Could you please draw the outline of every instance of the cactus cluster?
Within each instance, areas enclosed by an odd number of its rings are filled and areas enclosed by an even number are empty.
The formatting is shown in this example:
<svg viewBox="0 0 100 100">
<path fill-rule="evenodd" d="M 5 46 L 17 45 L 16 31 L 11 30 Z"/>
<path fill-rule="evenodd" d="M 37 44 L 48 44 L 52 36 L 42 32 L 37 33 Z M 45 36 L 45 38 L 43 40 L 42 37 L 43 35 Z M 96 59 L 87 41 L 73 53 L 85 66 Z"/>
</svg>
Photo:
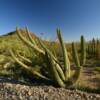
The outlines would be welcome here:
<svg viewBox="0 0 100 100">
<path fill-rule="evenodd" d="M 93 38 L 90 42 L 88 42 L 87 52 L 88 54 L 89 55 L 94 58 L 100 59 L 100 54 L 99 50 L 100 46 L 100 43 L 98 39 Z"/>
<path fill-rule="evenodd" d="M 99 59 L 100 59 L 100 43 L 98 39 L 97 38 L 96 47 L 96 58 Z"/>
<path fill-rule="evenodd" d="M 73 41 L 72 46 L 72 51 L 73 55 L 72 53 L 74 61 L 77 67 L 80 68 L 80 63 L 78 54 L 74 43 Z"/>
<path fill-rule="evenodd" d="M 46 69 L 45 70 L 43 73 L 41 72 L 36 71 L 34 68 L 35 67 L 31 67 L 27 65 L 17 58 L 16 54 L 10 49 L 9 51 L 13 59 L 21 66 L 33 74 L 33 78 L 34 76 L 35 75 L 41 78 L 48 80 L 50 80 L 57 84 L 58 86 L 63 87 L 67 87 L 68 85 L 67 83 L 71 83 L 69 85 L 72 86 L 74 85 L 79 78 L 81 69 L 78 56 L 77 55 L 77 51 L 76 51 L 74 43 L 72 44 L 74 59 L 75 57 L 76 69 L 77 69 L 73 75 L 71 75 L 70 61 L 68 55 L 68 51 L 67 53 L 66 47 L 62 38 L 61 32 L 60 29 L 57 29 L 57 34 L 59 41 L 62 51 L 64 64 L 63 65 L 65 66 L 62 66 L 57 58 L 46 46 L 42 40 L 38 37 L 36 37 L 39 44 L 39 47 L 36 41 L 32 38 L 32 36 L 28 30 L 28 28 L 26 28 L 26 32 L 27 32 L 28 39 L 25 38 L 21 33 L 20 29 L 18 28 L 16 28 L 17 34 L 19 37 L 28 47 L 33 49 L 33 52 L 37 52 L 37 54 L 41 55 L 43 61 L 45 62 L 46 66 L 47 67 L 45 67 L 41 65 L 42 69 Z M 24 57 L 20 56 L 22 59 L 29 63 L 31 63 L 33 62 L 28 59 Z M 85 49 L 84 44 L 84 40 L 82 36 L 82 47 L 83 51 Z M 82 58 L 83 60 L 82 64 L 83 63 L 85 62 L 85 54 L 86 53 L 82 52 L 83 56 Z"/>
</svg>

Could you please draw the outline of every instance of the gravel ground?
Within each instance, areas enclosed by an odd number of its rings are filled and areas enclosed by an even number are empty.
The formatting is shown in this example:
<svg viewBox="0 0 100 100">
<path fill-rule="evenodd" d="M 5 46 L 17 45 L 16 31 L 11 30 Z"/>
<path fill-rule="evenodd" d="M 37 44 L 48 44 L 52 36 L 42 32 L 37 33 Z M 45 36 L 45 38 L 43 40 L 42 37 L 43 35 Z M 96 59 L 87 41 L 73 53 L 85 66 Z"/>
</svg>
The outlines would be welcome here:
<svg viewBox="0 0 100 100">
<path fill-rule="evenodd" d="M 47 86 L 43 85 L 39 86 L 33 85 L 35 86 L 21 84 L 14 82 L 8 82 L 8 80 L 6 81 L 5 79 L 3 83 L 3 79 L 1 79 L 0 82 L 0 100 L 100 100 L 100 94 L 95 94 L 83 92 L 76 90 L 69 90 L 62 88 L 56 88 L 52 86 Z"/>
</svg>

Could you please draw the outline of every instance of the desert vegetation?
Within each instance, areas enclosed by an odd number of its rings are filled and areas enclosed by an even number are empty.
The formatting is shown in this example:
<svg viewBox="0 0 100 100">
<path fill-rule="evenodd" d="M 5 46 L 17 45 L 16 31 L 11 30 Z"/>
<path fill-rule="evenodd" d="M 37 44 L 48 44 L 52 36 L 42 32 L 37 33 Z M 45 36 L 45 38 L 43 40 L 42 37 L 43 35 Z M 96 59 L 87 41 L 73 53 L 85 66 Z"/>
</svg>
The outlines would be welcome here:
<svg viewBox="0 0 100 100">
<path fill-rule="evenodd" d="M 32 84 L 36 82 L 40 84 L 47 84 L 52 85 L 56 87 L 60 87 L 72 89 L 75 88 L 87 91 L 100 93 L 100 47 L 100 43 L 99 39 L 94 39 L 96 38 L 91 39 L 91 41 L 86 41 L 84 36 L 81 36 L 79 42 L 66 43 L 63 41 L 63 37 L 60 29 L 57 29 L 56 31 L 59 42 L 43 40 L 34 34 L 30 33 L 28 29 L 29 28 L 22 29 L 16 28 L 16 31 L 0 37 L 0 77 L 9 77 L 27 84 Z"/>
</svg>

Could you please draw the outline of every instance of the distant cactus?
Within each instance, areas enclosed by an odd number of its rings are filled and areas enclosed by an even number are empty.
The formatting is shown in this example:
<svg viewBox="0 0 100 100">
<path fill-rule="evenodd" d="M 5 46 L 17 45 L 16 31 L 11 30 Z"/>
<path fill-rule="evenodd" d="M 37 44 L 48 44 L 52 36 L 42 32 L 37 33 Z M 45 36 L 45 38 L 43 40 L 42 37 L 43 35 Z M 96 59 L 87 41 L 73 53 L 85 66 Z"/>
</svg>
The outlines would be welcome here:
<svg viewBox="0 0 100 100">
<path fill-rule="evenodd" d="M 76 48 L 74 42 L 72 44 L 72 50 L 74 61 L 77 67 L 80 67 L 80 62 Z"/>
<path fill-rule="evenodd" d="M 95 57 L 96 51 L 96 41 L 94 37 L 92 40 L 92 48 L 93 52 L 92 52 Z"/>
<path fill-rule="evenodd" d="M 17 34 L 19 37 L 28 47 L 33 49 L 33 53 L 35 51 L 38 53 L 35 55 L 39 56 L 37 55 L 41 56 L 41 57 L 43 61 L 43 62 L 44 63 L 40 65 L 38 66 L 41 66 L 42 70 L 46 70 L 42 73 L 43 72 L 39 72 L 32 67 L 25 64 L 17 58 L 15 54 L 14 54 L 12 50 L 9 50 L 10 53 L 13 59 L 21 66 L 32 73 L 34 78 L 34 74 L 35 75 L 41 78 L 52 81 L 61 87 L 66 87 L 68 86 L 67 82 L 72 81 L 70 82 L 70 86 L 71 86 L 76 82 L 79 76 L 80 71 L 80 67 L 79 62 L 77 56 L 77 52 L 76 52 L 74 47 L 73 49 L 76 60 L 76 65 L 77 69 L 73 76 L 73 77 L 69 74 L 71 73 L 70 66 L 70 62 L 68 56 L 68 55 L 64 42 L 62 38 L 60 29 L 57 29 L 57 34 L 62 50 L 63 55 L 64 67 L 62 66 L 55 55 L 49 50 L 41 39 L 37 37 L 38 42 L 40 46 L 39 47 L 34 39 L 33 39 L 28 30 L 28 28 L 26 29 L 28 36 L 29 39 L 27 39 L 24 37 L 22 35 L 19 29 L 17 28 L 16 27 Z M 28 59 L 19 55 L 20 57 L 21 58 L 29 63 L 31 63 L 34 61 L 31 61 Z M 43 65 L 45 62 L 45 68 L 44 66 L 44 65 Z M 84 50 L 84 45 L 83 48 Z M 74 77 L 75 75 L 75 79 Z M 77 75 L 78 77 L 76 77 Z"/>
<path fill-rule="evenodd" d="M 90 48 L 91 50 L 90 45 L 90 43 L 88 43 L 87 47 L 87 51 L 86 49 L 88 56 L 90 53 Z"/>
<path fill-rule="evenodd" d="M 81 36 L 81 65 L 84 65 L 86 61 L 86 46 L 84 36 Z"/>
<path fill-rule="evenodd" d="M 98 39 L 97 38 L 96 49 L 96 57 L 99 61 L 100 57 L 100 43 Z"/>
</svg>

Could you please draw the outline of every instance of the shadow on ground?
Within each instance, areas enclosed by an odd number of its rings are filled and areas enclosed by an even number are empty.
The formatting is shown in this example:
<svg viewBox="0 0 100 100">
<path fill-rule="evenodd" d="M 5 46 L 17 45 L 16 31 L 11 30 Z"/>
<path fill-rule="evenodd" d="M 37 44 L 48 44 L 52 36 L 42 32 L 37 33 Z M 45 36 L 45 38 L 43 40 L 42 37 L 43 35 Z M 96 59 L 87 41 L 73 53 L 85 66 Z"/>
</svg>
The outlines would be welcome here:
<svg viewBox="0 0 100 100">
<path fill-rule="evenodd" d="M 40 79 L 39 80 L 37 79 L 32 79 L 31 81 L 27 82 L 26 82 L 22 80 L 17 80 L 13 78 L 8 77 L 4 77 L 0 76 L 0 83 L 6 83 L 19 84 L 24 85 L 33 86 L 33 85 L 37 86 L 41 85 L 41 86 L 45 85 L 50 86 L 48 85 L 53 85 L 54 83 L 53 82 Z"/>
</svg>

